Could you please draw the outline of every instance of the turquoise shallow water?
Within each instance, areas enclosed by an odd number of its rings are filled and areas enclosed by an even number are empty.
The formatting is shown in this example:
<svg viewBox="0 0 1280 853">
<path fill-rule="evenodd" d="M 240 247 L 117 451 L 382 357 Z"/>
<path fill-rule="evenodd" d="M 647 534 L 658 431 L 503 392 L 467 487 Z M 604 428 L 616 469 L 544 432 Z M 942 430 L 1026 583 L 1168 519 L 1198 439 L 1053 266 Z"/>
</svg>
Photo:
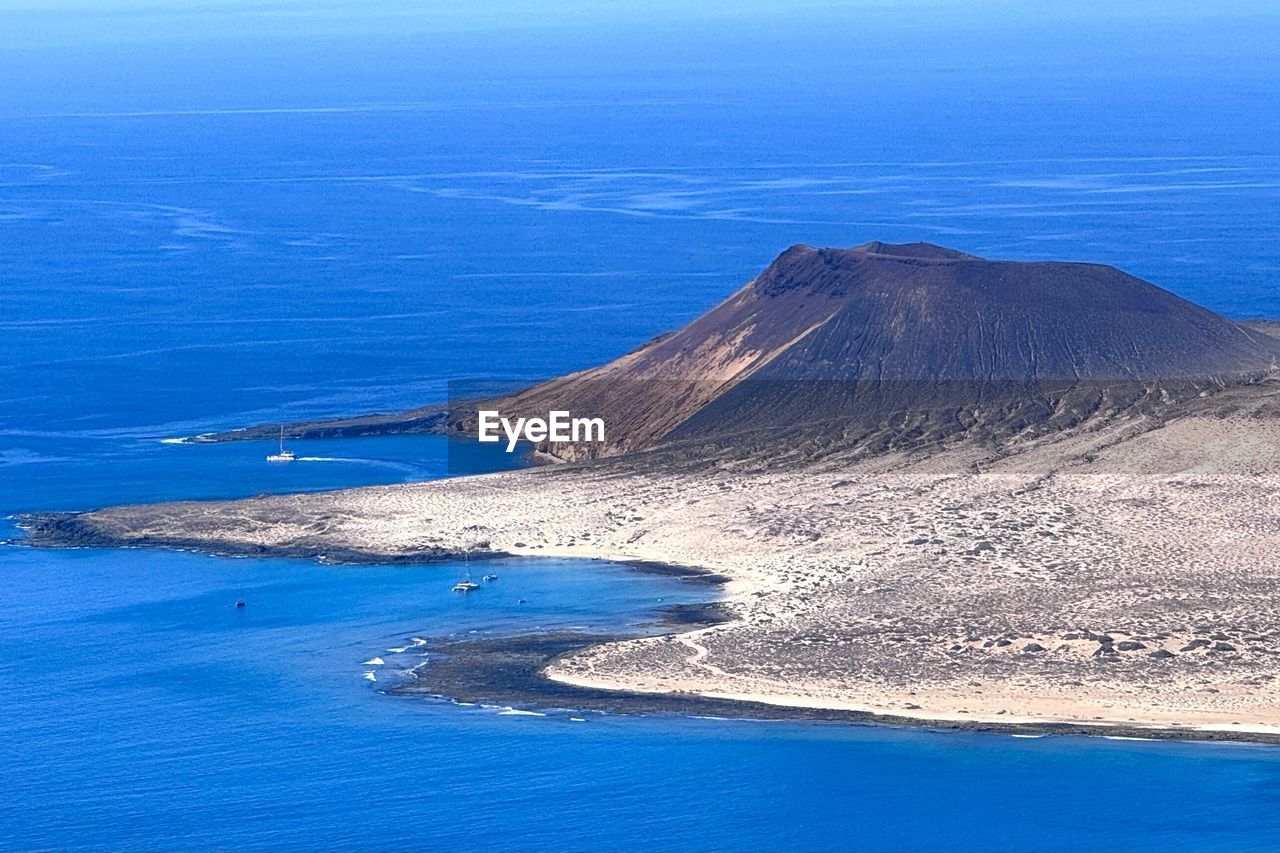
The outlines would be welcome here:
<svg viewBox="0 0 1280 853">
<path fill-rule="evenodd" d="M 1082 259 L 1113 263 L 1232 316 L 1280 315 L 1274 242 L 1280 169 L 1274 51 L 1255 24 L 1163 24 L 1135 43 L 1122 26 L 1065 41 L 1059 30 L 939 33 L 854 18 L 823 27 L 779 22 L 657 32 L 545 30 L 532 50 L 525 34 L 454 34 L 428 42 L 392 37 L 222 43 L 0 52 L 0 115 L 0 514 L 166 499 L 227 497 L 438 477 L 447 471 L 444 440 L 414 437 L 300 443 L 306 464 L 265 466 L 265 445 L 179 446 L 156 439 L 260 422 L 405 407 L 442 399 L 448 379 L 552 375 L 607 360 L 704 311 L 790 245 L 926 239 L 994 257 Z M 0 849 L 938 850 L 1269 850 L 1280 848 L 1280 751 L 1263 747 L 954 734 L 867 727 L 674 718 L 527 716 L 378 693 L 412 657 L 412 636 L 576 626 L 610 630 L 646 621 L 659 604 L 698 599 L 702 590 L 607 564 L 550 560 L 504 562 L 499 583 L 465 599 L 448 593 L 459 566 L 344 567 L 154 551 L 44 551 L 0 546 Z M 466 445 L 453 461 L 475 472 L 511 464 L 509 458 Z"/>
</svg>

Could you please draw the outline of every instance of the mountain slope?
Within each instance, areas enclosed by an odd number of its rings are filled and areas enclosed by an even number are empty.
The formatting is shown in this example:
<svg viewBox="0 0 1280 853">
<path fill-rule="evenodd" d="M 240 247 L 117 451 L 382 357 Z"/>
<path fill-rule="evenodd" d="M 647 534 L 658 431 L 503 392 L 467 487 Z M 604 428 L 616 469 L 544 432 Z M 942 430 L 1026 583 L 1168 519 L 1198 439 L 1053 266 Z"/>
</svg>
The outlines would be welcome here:
<svg viewBox="0 0 1280 853">
<path fill-rule="evenodd" d="M 850 421 L 879 428 L 896 419 L 962 428 L 994 418 L 1016 428 L 1062 415 L 1073 424 L 1095 410 L 1166 402 L 1271 370 L 1280 354 L 1277 341 L 1113 268 L 1096 264 L 990 261 L 929 244 L 870 244 L 847 250 L 795 246 L 782 253 L 759 277 L 689 325 L 609 364 L 543 384 L 501 401 L 506 410 L 535 412 L 553 408 L 604 416 L 611 429 L 608 453 L 651 447 L 664 440 L 716 437 L 762 430 L 783 433 L 848 431 Z M 596 452 L 598 448 L 574 448 L 569 455 Z M 565 455 L 565 446 L 541 448 Z"/>
<path fill-rule="evenodd" d="M 921 243 L 902 247 L 874 243 L 849 250 L 791 247 L 749 285 L 686 328 L 633 357 L 624 367 L 647 374 L 713 367 L 698 355 L 716 347 L 722 363 L 742 366 L 738 379 L 764 371 L 770 378 L 974 380 L 1052 380 L 1169 379 L 1242 374 L 1269 365 L 1276 348 L 1265 336 L 1109 266 L 1076 263 L 988 261 Z"/>
<path fill-rule="evenodd" d="M 687 325 L 607 364 L 483 402 L 507 416 L 544 416 L 552 409 L 606 420 L 606 444 L 539 444 L 542 453 L 562 461 L 623 453 L 675 442 L 745 442 L 767 453 L 787 444 L 904 446 L 937 440 L 958 433 L 981 433 L 994 438 L 1073 427 L 1090 418 L 1134 414 L 1165 416 L 1182 402 L 1227 386 L 1254 381 L 1277 366 L 1280 340 L 1266 324 L 1241 325 L 1109 266 L 1082 263 L 993 261 L 927 243 L 893 245 L 874 241 L 848 250 L 792 246 L 751 282 Z M 291 436 L 334 436 L 397 432 L 447 431 L 474 438 L 476 401 L 445 406 L 293 426 Z M 274 437 L 274 426 L 212 436 L 208 440 Z"/>
</svg>

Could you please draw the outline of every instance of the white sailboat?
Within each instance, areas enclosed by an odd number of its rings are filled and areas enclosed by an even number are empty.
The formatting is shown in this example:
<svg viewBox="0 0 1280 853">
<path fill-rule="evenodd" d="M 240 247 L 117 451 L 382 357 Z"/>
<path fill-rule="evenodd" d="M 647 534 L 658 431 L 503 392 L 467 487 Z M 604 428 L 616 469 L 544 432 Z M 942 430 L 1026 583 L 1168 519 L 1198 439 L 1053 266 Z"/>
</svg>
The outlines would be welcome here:
<svg viewBox="0 0 1280 853">
<path fill-rule="evenodd" d="M 285 449 L 283 442 L 284 434 L 284 426 L 282 425 L 280 429 L 279 444 L 279 452 L 267 455 L 266 460 L 269 462 L 290 462 L 295 461 L 297 457 L 294 451 Z"/>
<path fill-rule="evenodd" d="M 464 551 L 464 567 L 465 576 L 463 580 L 455 584 L 451 589 L 455 592 L 470 592 L 479 589 L 480 585 L 472 580 L 469 571 L 469 551 Z"/>
</svg>

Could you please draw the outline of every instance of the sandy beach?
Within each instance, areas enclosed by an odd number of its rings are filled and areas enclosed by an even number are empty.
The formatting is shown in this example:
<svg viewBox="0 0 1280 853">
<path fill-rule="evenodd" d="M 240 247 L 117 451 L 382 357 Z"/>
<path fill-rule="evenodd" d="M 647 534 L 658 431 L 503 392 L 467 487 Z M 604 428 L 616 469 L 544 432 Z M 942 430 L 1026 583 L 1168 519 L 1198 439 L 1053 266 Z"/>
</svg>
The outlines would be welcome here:
<svg viewBox="0 0 1280 853">
<path fill-rule="evenodd" d="M 406 485 L 223 502 L 192 502 L 113 508 L 30 527 L 36 543 L 169 545 L 229 553 L 289 553 L 341 559 L 404 560 L 468 551 L 684 564 L 721 575 L 728 621 L 692 631 L 597 645 L 556 658 L 544 671 L 555 682 L 599 689 L 731 699 L 771 705 L 839 709 L 924 721 L 1066 724 L 1267 735 L 1280 734 L 1280 572 L 1273 559 L 1280 546 L 1280 385 L 1273 381 L 1224 391 L 1177 417 L 1157 422 L 1139 414 L 1097 419 L 1070 431 L 991 446 L 961 439 L 942 447 L 831 458 L 805 467 L 778 467 L 751 457 L 681 462 L 663 450 L 603 461 Z"/>
</svg>

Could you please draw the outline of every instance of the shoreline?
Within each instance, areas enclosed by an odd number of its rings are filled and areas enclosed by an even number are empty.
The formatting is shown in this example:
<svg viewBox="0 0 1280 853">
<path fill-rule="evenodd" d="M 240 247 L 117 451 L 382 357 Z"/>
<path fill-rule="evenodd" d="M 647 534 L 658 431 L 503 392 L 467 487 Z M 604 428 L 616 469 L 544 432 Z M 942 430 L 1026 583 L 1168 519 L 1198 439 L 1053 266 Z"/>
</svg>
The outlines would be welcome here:
<svg viewBox="0 0 1280 853">
<path fill-rule="evenodd" d="M 329 564 L 363 565 L 398 565 L 427 564 L 465 559 L 480 560 L 537 557 L 616 563 L 638 572 L 675 578 L 688 583 L 717 588 L 729 585 L 734 579 L 713 570 L 679 563 L 621 555 L 585 553 L 517 551 L 490 549 L 467 550 L 452 548 L 429 548 L 410 553 L 384 553 L 353 547 L 281 546 L 252 546 L 230 540 L 185 539 L 168 537 L 128 537 L 111 535 L 79 521 L 91 511 L 18 513 L 6 517 L 22 535 L 4 541 L 17 546 L 46 549 L 113 548 L 126 549 L 161 549 L 204 554 L 217 557 L 247 557 L 308 559 Z M 687 608 L 691 610 L 722 607 L 724 602 L 718 600 L 703 603 L 672 605 L 662 610 L 667 614 Z M 728 619 L 719 619 L 705 624 L 717 624 Z"/>
<path fill-rule="evenodd" d="M 354 547 L 280 546 L 251 545 L 228 540 L 185 539 L 178 537 L 118 537 L 93 528 L 79 520 L 93 511 L 76 512 L 44 512 L 16 514 L 8 518 L 23 535 L 11 540 L 14 544 L 35 548 L 58 549 L 92 548 L 161 549 L 198 553 L 219 557 L 252 557 L 308 559 L 330 564 L 349 565 L 392 564 L 424 564 L 466 559 L 482 560 L 499 559 L 521 555 L 495 549 L 467 550 L 452 548 L 432 548 L 409 554 L 386 554 Z"/>
<path fill-rule="evenodd" d="M 1230 414 L 1180 418 L 1153 430 L 1141 422 L 1028 440 L 1009 453 L 965 443 L 926 453 L 885 452 L 809 467 L 665 466 L 651 460 L 521 470 L 417 483 L 244 499 L 122 506 L 82 513 L 37 513 L 15 518 L 29 546 L 168 547 L 219 555 L 309 558 L 328 562 L 426 563 L 472 556 L 594 559 L 715 585 L 723 592 L 710 628 L 704 606 L 655 637 L 565 638 L 558 652 L 535 655 L 538 638 L 526 639 L 524 699 L 539 704 L 570 688 L 576 698 L 679 711 L 716 702 L 716 715 L 821 718 L 950 729 L 1280 743 L 1279 576 L 1268 571 L 1279 538 L 1271 497 L 1280 472 L 1280 455 L 1256 452 L 1280 433 L 1279 388 Z M 489 687 L 506 694 L 516 671 L 510 663 Z M 1204 454 L 1210 441 L 1235 450 Z"/>
<path fill-rule="evenodd" d="M 494 638 L 459 640 L 447 638 L 429 639 L 425 650 L 434 657 L 414 668 L 407 683 L 385 690 L 387 696 L 424 696 L 457 703 L 504 705 L 524 710 L 716 717 L 748 721 L 821 722 L 958 732 L 1032 736 L 1079 736 L 1143 740 L 1280 745 L 1280 728 L 1270 731 L 1183 727 L 1158 727 L 1124 723 L 1087 723 L 1056 720 L 1008 720 L 936 718 L 847 707 L 780 703 L 746 695 L 644 692 L 620 686 L 610 687 L 549 677 L 545 670 L 558 660 L 590 647 L 644 636 L 629 634 L 585 634 L 565 630 Z"/>
<path fill-rule="evenodd" d="M 675 637 L 731 623 L 731 603 L 720 598 L 704 602 L 665 606 L 655 613 L 660 630 L 652 634 L 586 634 L 558 631 L 473 640 L 436 638 L 426 648 L 440 657 L 414 669 L 408 683 L 386 690 L 387 695 L 406 696 L 423 695 L 455 702 L 492 703 L 545 710 L 575 710 L 625 714 L 666 714 L 766 721 L 810 721 L 1033 736 L 1056 735 L 1280 745 L 1280 728 L 1239 725 L 1173 726 L 1116 721 L 1088 722 L 1027 716 L 996 718 L 980 715 L 912 713 L 813 697 L 765 695 L 716 691 L 649 691 L 610 681 L 548 672 L 556 663 L 591 648 L 629 640 Z M 119 547 L 128 548 L 166 548 L 223 557 L 305 558 L 327 563 L 364 564 L 427 564 L 464 558 L 464 552 L 437 549 L 414 554 L 385 555 L 359 549 L 212 546 L 207 540 L 149 542 L 113 537 L 75 522 L 82 513 L 36 513 L 12 517 L 23 536 L 14 543 L 41 548 Z M 722 589 L 733 582 L 729 577 L 708 569 L 651 559 L 629 558 L 621 555 L 512 553 L 504 551 L 469 552 L 470 558 L 481 560 L 534 556 L 609 561 L 638 572 L 673 577 L 689 583 Z"/>
</svg>

